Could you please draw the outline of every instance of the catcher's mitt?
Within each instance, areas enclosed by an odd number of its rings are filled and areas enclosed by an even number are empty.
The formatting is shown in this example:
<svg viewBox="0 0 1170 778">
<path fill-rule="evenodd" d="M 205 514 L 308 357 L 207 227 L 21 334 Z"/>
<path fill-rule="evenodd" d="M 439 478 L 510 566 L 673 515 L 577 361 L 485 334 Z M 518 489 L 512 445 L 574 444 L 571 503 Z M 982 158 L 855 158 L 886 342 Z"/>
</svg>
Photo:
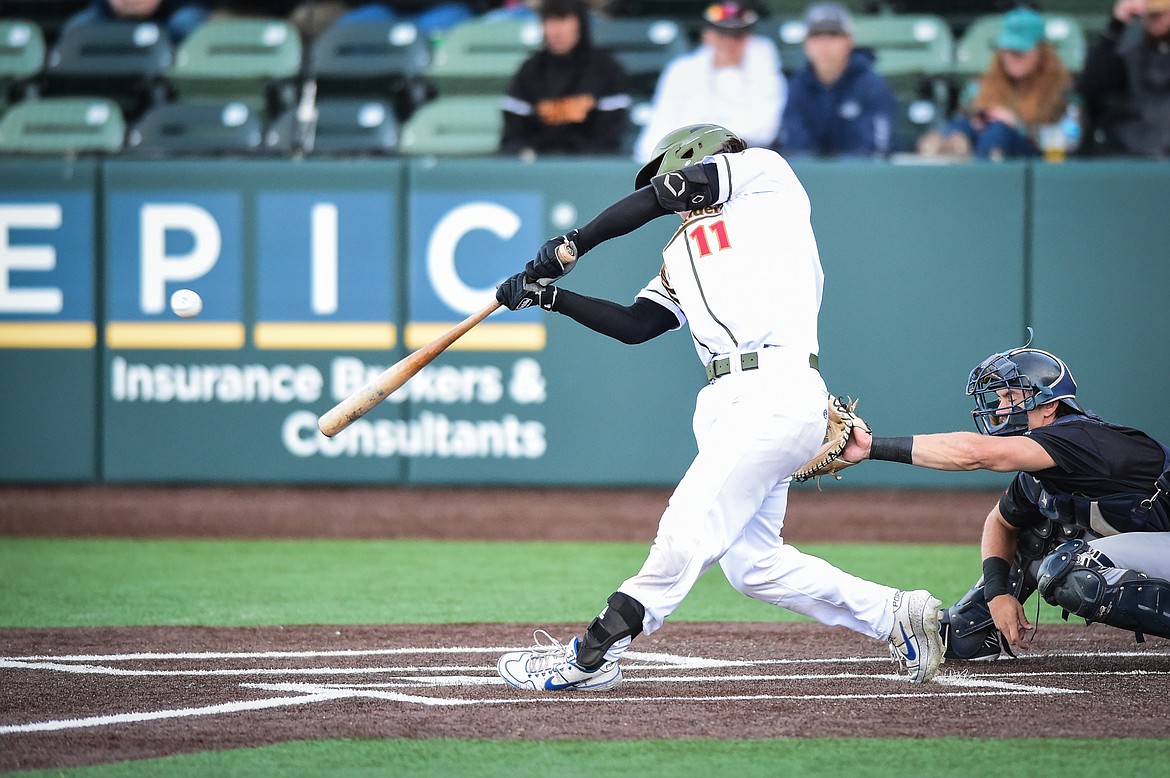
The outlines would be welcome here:
<svg viewBox="0 0 1170 778">
<path fill-rule="evenodd" d="M 868 432 L 872 432 L 869 426 L 855 411 L 858 401 L 845 400 L 829 394 L 828 407 L 827 428 L 824 442 L 812 458 L 793 474 L 793 478 L 798 482 L 804 482 L 812 478 L 829 475 L 840 481 L 839 471 L 858 463 L 839 458 L 847 445 L 854 427 L 858 427 Z"/>
</svg>

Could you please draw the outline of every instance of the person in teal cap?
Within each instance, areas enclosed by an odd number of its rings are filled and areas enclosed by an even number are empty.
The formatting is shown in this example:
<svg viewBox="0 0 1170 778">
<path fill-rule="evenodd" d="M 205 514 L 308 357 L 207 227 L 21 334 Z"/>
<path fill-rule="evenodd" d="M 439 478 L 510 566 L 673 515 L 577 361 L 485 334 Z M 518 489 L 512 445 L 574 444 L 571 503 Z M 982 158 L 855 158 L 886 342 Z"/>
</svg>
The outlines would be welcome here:
<svg viewBox="0 0 1170 778">
<path fill-rule="evenodd" d="M 962 108 L 941 132 L 929 132 L 919 140 L 919 152 L 925 155 L 944 154 L 996 161 L 1008 158 L 1024 158 L 1040 156 L 1039 137 L 1041 127 L 1059 122 L 1066 112 L 1072 86 L 1071 76 L 1054 48 L 1046 41 L 1044 17 L 1029 8 L 1019 8 L 1004 15 L 996 41 L 996 53 L 987 69 L 977 81 L 969 85 L 961 101 Z"/>
</svg>

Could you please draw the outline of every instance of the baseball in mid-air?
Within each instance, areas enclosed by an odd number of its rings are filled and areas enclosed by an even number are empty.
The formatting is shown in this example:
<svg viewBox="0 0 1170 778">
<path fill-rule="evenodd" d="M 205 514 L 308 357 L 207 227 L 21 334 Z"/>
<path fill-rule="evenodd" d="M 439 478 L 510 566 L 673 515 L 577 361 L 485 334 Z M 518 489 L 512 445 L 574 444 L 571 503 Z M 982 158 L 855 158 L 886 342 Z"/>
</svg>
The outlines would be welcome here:
<svg viewBox="0 0 1170 778">
<path fill-rule="evenodd" d="M 185 318 L 190 318 L 198 315 L 201 311 L 203 306 L 201 297 L 195 291 L 188 289 L 181 289 L 174 292 L 170 299 L 170 304 L 171 308 L 176 315 Z"/>
</svg>

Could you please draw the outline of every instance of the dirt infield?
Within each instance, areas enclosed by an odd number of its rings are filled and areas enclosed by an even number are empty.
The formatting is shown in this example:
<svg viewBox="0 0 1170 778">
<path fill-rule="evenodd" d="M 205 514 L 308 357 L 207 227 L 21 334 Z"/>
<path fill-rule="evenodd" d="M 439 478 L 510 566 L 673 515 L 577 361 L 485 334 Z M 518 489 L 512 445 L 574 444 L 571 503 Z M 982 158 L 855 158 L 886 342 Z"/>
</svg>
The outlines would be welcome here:
<svg viewBox="0 0 1170 778">
<path fill-rule="evenodd" d="M 143 537 L 419 538 L 452 539 L 650 541 L 671 492 L 665 489 L 560 489 L 324 488 L 188 487 L 142 488 L 113 486 L 48 488 L 0 487 L 0 535 Z M 953 543 L 978 543 L 982 522 L 999 495 L 993 491 L 907 491 L 845 489 L 829 483 L 822 492 L 811 486 L 793 489 L 784 534 L 793 543 L 815 541 Z"/>
<path fill-rule="evenodd" d="M 1139 646 L 1128 633 L 1097 626 L 1043 624 L 1032 652 L 1014 661 L 946 666 L 939 682 L 915 687 L 896 674 L 883 644 L 848 631 L 807 624 L 677 624 L 638 641 L 624 663 L 627 681 L 608 694 L 533 694 L 508 689 L 494 674 L 494 661 L 502 650 L 527 645 L 536 626 L 565 639 L 582 625 L 409 625 L 354 627 L 0 629 L 0 770 L 70 766 L 319 738 L 464 737 L 517 739 L 695 737 L 733 738 L 787 736 L 939 737 L 1086 736 L 1077 710 L 1109 711 L 1095 718 L 1092 734 L 1099 737 L 1164 737 L 1170 734 L 1170 642 L 1154 638 Z M 443 490 L 134 489 L 120 488 L 0 489 L 0 534 L 163 537 L 400 537 L 649 540 L 669 494 L 665 491 Z M 997 495 L 985 492 L 880 492 L 840 490 L 794 492 L 786 537 L 795 542 L 837 540 L 977 543 L 981 521 Z"/>
</svg>

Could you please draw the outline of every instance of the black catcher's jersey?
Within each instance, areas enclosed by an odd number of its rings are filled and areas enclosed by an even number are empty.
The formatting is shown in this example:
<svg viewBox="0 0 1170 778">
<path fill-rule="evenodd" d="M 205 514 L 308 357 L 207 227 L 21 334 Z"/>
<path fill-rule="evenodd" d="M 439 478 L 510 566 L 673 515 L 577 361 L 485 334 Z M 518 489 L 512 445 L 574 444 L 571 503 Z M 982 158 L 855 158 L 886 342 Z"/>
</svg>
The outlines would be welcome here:
<svg viewBox="0 0 1170 778">
<path fill-rule="evenodd" d="M 1053 423 L 1025 434 L 1040 444 L 1056 463 L 1055 467 L 1032 473 L 1018 473 L 1001 497 L 999 507 L 1001 513 L 1011 525 L 1022 528 L 1049 519 L 1070 523 L 1084 524 L 1070 514 L 1083 508 L 1073 508 L 1073 501 L 1087 506 L 1089 502 L 1111 497 L 1116 499 L 1103 501 L 1102 505 L 1117 503 L 1114 510 L 1136 503 L 1154 493 L 1154 482 L 1170 465 L 1167 452 L 1158 442 L 1139 430 L 1105 422 L 1091 416 L 1075 414 L 1062 417 Z M 1110 521 L 1118 531 L 1131 531 L 1136 528 Z M 1167 527 L 1146 527 L 1166 531 Z M 1126 500 L 1121 495 L 1130 495 L 1132 499 Z"/>
</svg>

